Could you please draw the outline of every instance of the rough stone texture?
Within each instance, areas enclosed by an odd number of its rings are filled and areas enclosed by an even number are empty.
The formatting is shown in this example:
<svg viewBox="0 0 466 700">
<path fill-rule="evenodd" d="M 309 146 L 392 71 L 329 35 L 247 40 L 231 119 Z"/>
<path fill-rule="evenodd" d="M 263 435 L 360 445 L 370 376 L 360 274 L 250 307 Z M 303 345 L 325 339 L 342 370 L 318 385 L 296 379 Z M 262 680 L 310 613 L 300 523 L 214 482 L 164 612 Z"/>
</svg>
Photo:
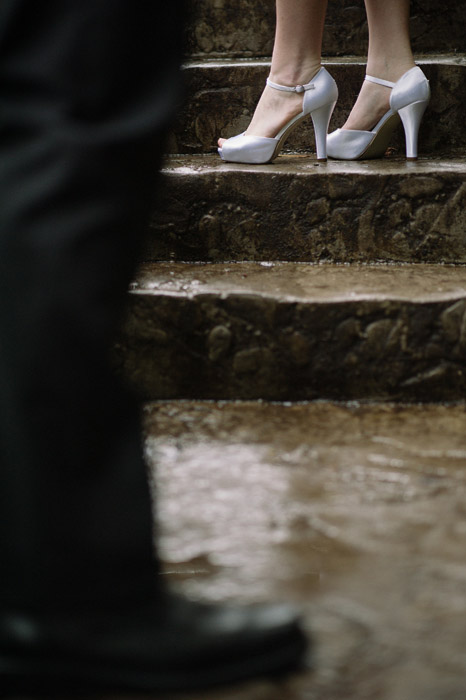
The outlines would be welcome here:
<svg viewBox="0 0 466 700">
<path fill-rule="evenodd" d="M 147 398 L 258 398 L 278 400 L 335 399 L 462 400 L 466 393 L 466 267 L 418 266 L 349 266 L 286 264 L 179 265 L 170 263 L 145 267 L 131 295 L 127 320 L 114 359 L 120 371 Z"/>
<path fill-rule="evenodd" d="M 223 0 L 191 0 L 191 14 L 187 34 L 187 53 L 194 57 L 215 57 L 226 55 L 240 57 L 271 56 L 275 24 L 275 0 L 266 0 L 259 3 L 254 0 L 238 0 L 234 4 Z M 463 3 L 453 0 L 445 0 L 441 4 L 435 0 L 413 0 L 411 4 L 411 33 L 414 50 L 420 52 L 464 50 L 464 27 L 466 23 L 466 11 Z M 363 0 L 329 0 L 324 34 L 323 49 L 325 55 L 364 55 L 367 49 L 367 27 Z"/>
<path fill-rule="evenodd" d="M 240 0 L 235 3 L 229 3 L 224 0 L 190 0 L 190 19 L 187 31 L 187 54 L 193 57 L 214 57 L 227 54 L 233 56 L 269 56 L 272 51 L 275 22 L 275 0 L 269 0 L 259 3 L 248 0 Z"/>
<path fill-rule="evenodd" d="M 156 477 L 162 554 L 167 578 L 191 595 L 219 601 L 294 600 L 304 608 L 306 625 L 315 638 L 314 670 L 281 682 L 266 681 L 181 698 L 187 700 L 464 700 L 466 657 L 466 567 L 465 563 L 466 443 L 466 414 L 464 406 L 384 406 L 315 404 L 299 405 L 183 403 L 153 404 L 146 409 L 147 454 Z"/>
<path fill-rule="evenodd" d="M 187 93 L 177 123 L 170 136 L 169 149 L 171 153 L 193 153 L 216 152 L 218 136 L 229 137 L 245 130 L 251 118 L 269 71 L 269 64 L 261 61 L 238 62 L 190 63 L 185 70 Z M 432 98 L 422 124 L 420 136 L 420 153 L 439 154 L 458 149 L 466 150 L 466 133 L 464 127 L 464 103 L 466 95 L 466 57 L 450 55 L 433 59 L 420 58 L 418 62 L 431 82 Z M 341 61 L 333 59 L 325 64 L 339 85 L 339 99 L 331 121 L 330 130 L 341 126 L 352 108 L 364 77 L 365 67 L 358 58 Z M 308 117 L 290 135 L 285 145 L 285 152 L 314 152 L 314 136 L 312 121 Z M 404 134 L 401 124 L 391 144 L 395 152 L 404 153 Z"/>
<path fill-rule="evenodd" d="M 369 261 L 376 260 L 450 262 L 466 262 L 466 159 L 425 159 L 412 164 L 396 158 L 361 162 L 330 161 L 326 164 L 317 164 L 314 157 L 281 155 L 273 165 L 249 166 L 223 163 L 217 156 L 191 157 L 170 160 L 165 171 L 165 189 L 157 217 L 152 223 L 144 256 L 145 260 L 166 259 L 212 261 L 228 260 Z"/>
</svg>

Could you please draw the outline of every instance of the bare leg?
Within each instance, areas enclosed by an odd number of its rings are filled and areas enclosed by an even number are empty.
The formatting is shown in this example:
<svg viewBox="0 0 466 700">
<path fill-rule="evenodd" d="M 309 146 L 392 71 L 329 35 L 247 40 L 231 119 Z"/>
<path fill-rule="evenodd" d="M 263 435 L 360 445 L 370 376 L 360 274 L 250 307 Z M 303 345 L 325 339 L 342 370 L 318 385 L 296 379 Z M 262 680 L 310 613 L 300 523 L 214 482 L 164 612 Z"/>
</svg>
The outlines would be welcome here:
<svg viewBox="0 0 466 700">
<path fill-rule="evenodd" d="M 270 75 L 271 81 L 284 85 L 293 86 L 309 82 L 318 71 L 321 65 L 321 45 L 327 0 L 277 0 L 276 9 L 277 21 Z M 247 130 L 248 135 L 275 137 L 278 132 L 290 119 L 301 111 L 303 99 L 301 94 L 280 92 L 266 86 L 257 106 L 251 122 Z M 224 139 L 219 139 L 219 146 L 222 146 Z"/>
<path fill-rule="evenodd" d="M 369 44 L 367 68 L 367 74 L 390 81 L 395 82 L 407 71 L 415 65 L 410 43 L 409 30 L 409 0 L 365 0 L 369 31 Z M 343 128 L 361 130 L 371 130 L 389 108 L 390 88 L 365 81 L 362 86 L 360 93 L 348 119 Z"/>
</svg>

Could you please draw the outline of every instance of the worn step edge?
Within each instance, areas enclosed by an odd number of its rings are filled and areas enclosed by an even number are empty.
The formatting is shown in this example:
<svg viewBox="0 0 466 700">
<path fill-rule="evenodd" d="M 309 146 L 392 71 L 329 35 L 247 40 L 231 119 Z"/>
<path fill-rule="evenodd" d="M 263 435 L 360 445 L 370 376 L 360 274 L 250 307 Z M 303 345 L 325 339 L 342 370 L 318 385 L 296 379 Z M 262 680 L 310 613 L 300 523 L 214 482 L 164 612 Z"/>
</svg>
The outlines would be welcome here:
<svg viewBox="0 0 466 700">
<path fill-rule="evenodd" d="M 280 262 L 237 262 L 215 264 L 199 263 L 168 263 L 142 264 L 136 279 L 131 285 L 130 292 L 136 295 L 164 295 L 187 298 L 205 297 L 212 294 L 225 298 L 229 296 L 245 294 L 248 298 L 252 295 L 276 299 L 281 302 L 313 302 L 325 303 L 364 300 L 382 300 L 409 301 L 415 303 L 441 302 L 461 298 L 466 294 L 466 265 L 401 264 L 358 264 L 354 265 Z"/>
<path fill-rule="evenodd" d="M 332 161 L 318 165 L 314 156 L 282 155 L 272 164 L 255 166 L 223 163 L 218 156 L 189 156 L 169 159 L 165 165 L 160 204 L 150 225 L 143 254 L 145 260 L 187 260 L 200 261 L 247 260 L 342 261 L 466 262 L 466 158 L 422 159 L 415 163 L 396 158 L 358 162 Z"/>
<path fill-rule="evenodd" d="M 253 67 L 270 67 L 271 57 L 261 57 L 263 56 L 242 58 L 221 56 L 210 58 L 192 58 L 188 57 L 184 62 L 182 67 L 184 71 L 193 68 L 198 68 Z M 418 65 L 466 65 L 466 52 L 433 52 L 429 53 L 416 53 L 415 60 Z M 366 56 L 353 54 L 345 56 L 325 56 L 322 61 L 323 65 L 366 65 L 367 61 Z"/>
<path fill-rule="evenodd" d="M 466 269 L 446 266 L 334 266 L 234 264 L 230 265 L 164 265 L 143 268 L 130 296 L 128 314 L 115 351 L 116 367 L 146 399 L 177 398 L 225 399 L 310 400 L 320 398 L 347 400 L 455 401 L 464 399 L 466 386 Z"/>
<path fill-rule="evenodd" d="M 187 87 L 184 105 L 173 128 L 169 142 L 169 150 L 174 153 L 198 153 L 215 151 L 218 136 L 228 137 L 245 130 L 249 122 L 263 88 L 270 65 L 262 60 L 249 61 L 216 61 L 187 64 L 183 73 Z M 431 82 L 432 98 L 422 124 L 420 145 L 421 152 L 436 153 L 459 147 L 466 148 L 466 137 L 464 129 L 464 102 L 466 98 L 466 56 L 419 57 L 418 62 Z M 365 63 L 359 58 L 343 60 L 335 58 L 324 62 L 339 86 L 339 99 L 330 124 L 330 131 L 342 125 L 351 109 L 364 77 Z M 287 150 L 314 150 L 314 134 L 311 122 L 308 118 L 291 134 L 285 146 Z M 401 127 L 394 136 L 392 146 L 400 151 L 404 145 Z"/>
</svg>

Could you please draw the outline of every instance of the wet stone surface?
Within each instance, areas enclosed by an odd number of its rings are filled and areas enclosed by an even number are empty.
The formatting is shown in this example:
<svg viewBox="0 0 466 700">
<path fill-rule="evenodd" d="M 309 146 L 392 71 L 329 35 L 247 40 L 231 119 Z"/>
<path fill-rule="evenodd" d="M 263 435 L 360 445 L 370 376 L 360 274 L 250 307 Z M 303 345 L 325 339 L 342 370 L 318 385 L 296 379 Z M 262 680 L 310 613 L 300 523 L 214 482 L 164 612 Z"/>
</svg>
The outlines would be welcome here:
<svg viewBox="0 0 466 700">
<path fill-rule="evenodd" d="M 171 153 L 196 153 L 215 152 L 218 136 L 229 137 L 244 131 L 248 125 L 264 86 L 269 70 L 269 63 L 262 60 L 236 61 L 215 60 L 188 64 L 184 71 L 187 84 L 187 92 L 175 126 L 170 137 L 169 149 Z M 421 128 L 420 137 L 420 153 L 437 154 L 453 149 L 466 147 L 466 138 L 464 130 L 464 96 L 466 92 L 466 59 L 464 53 L 432 57 L 418 56 L 417 61 L 430 81 L 432 98 Z M 365 75 L 365 60 L 360 58 L 346 58 L 341 60 L 333 58 L 323 62 L 336 81 L 339 88 L 339 97 L 330 125 L 330 131 L 341 126 L 345 121 L 354 103 Z M 284 152 L 314 152 L 314 134 L 311 119 L 307 118 L 289 135 L 284 147 Z M 401 125 L 394 135 L 390 146 L 394 153 L 404 153 L 404 137 Z"/>
<path fill-rule="evenodd" d="M 311 265 L 287 263 L 233 263 L 224 265 L 162 264 L 144 266 L 130 296 L 128 313 L 114 357 L 120 371 L 146 398 L 259 398 L 279 400 L 332 399 L 462 400 L 466 393 L 466 268 L 461 266 L 409 265 Z"/>
<path fill-rule="evenodd" d="M 321 403 L 286 405 L 261 403 L 159 402 L 145 406 L 146 452 L 150 471 L 157 484 L 159 542 L 166 582 L 193 597 L 220 602 L 292 601 L 302 608 L 306 628 L 314 641 L 313 670 L 278 681 L 260 680 L 231 688 L 195 694 L 166 695 L 164 700 L 464 700 L 466 657 L 466 410 L 465 406 L 339 404 Z M 154 695 L 111 694 L 91 696 L 97 700 L 153 700 Z M 60 699 L 79 700 L 71 687 Z"/>
<path fill-rule="evenodd" d="M 182 402 L 153 404 L 146 407 L 147 455 L 157 480 L 161 545 L 167 579 L 191 595 L 215 601 L 293 600 L 303 606 L 307 627 L 315 639 L 315 670 L 279 683 L 262 682 L 196 696 L 203 700 L 342 700 L 463 700 L 466 662 L 466 567 L 464 554 L 466 545 L 466 412 L 464 406 L 339 405 L 326 403 L 291 405 L 256 403 L 219 404 Z"/>
<path fill-rule="evenodd" d="M 164 172 L 164 188 L 160 204 L 148 232 L 144 259 L 211 261 L 229 260 L 362 261 L 386 260 L 412 262 L 466 262 L 466 161 L 465 157 L 427 158 L 411 164 L 400 158 L 355 162 L 332 161 L 318 165 L 314 156 L 280 155 L 273 164 L 257 165 L 224 164 L 218 156 L 191 156 L 168 159 Z"/>
<path fill-rule="evenodd" d="M 220 0 L 191 0 L 190 19 L 187 32 L 187 49 L 189 54 L 196 57 L 214 57 L 227 54 L 233 56 L 270 56 L 272 51 L 275 26 L 275 0 L 264 0 L 260 4 L 252 0 L 237 0 L 235 4 Z M 464 50 L 464 39 L 465 9 L 463 3 L 447 0 L 440 4 L 434 0 L 412 0 L 410 30 L 415 51 L 427 51 Z M 365 54 L 367 47 L 367 26 L 364 6 L 362 0 L 329 0 L 323 40 L 323 51 L 325 55 Z"/>
</svg>

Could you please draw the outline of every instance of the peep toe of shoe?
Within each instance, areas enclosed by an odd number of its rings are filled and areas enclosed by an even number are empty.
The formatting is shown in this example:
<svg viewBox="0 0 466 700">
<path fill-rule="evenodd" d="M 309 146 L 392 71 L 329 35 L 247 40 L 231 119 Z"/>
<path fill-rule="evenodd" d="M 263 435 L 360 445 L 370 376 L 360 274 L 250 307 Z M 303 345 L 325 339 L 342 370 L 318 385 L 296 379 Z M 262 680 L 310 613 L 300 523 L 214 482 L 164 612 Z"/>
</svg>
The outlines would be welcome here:
<svg viewBox="0 0 466 700">
<path fill-rule="evenodd" d="M 316 144 L 317 158 L 320 162 L 327 160 L 327 134 L 329 122 L 338 97 L 338 91 L 335 81 L 323 66 L 310 83 L 293 87 L 280 85 L 267 78 L 267 85 L 272 88 L 278 90 L 303 94 L 303 104 L 302 111 L 286 123 L 284 127 L 273 138 L 250 135 L 243 133 L 225 140 L 218 152 L 223 161 L 253 164 L 262 164 L 272 162 L 279 153 L 284 143 L 291 132 L 304 118 L 310 115 L 313 122 Z"/>
<path fill-rule="evenodd" d="M 420 68 L 416 66 L 406 72 L 395 84 L 366 74 L 365 80 L 393 89 L 390 96 L 390 108 L 371 131 L 363 131 L 347 129 L 338 129 L 330 134 L 327 139 L 328 156 L 334 159 L 355 160 L 382 157 L 388 147 L 392 133 L 401 120 L 404 128 L 407 160 L 416 160 L 418 156 L 418 137 L 420 124 L 424 113 L 430 99 L 430 91 L 429 82 Z"/>
</svg>

